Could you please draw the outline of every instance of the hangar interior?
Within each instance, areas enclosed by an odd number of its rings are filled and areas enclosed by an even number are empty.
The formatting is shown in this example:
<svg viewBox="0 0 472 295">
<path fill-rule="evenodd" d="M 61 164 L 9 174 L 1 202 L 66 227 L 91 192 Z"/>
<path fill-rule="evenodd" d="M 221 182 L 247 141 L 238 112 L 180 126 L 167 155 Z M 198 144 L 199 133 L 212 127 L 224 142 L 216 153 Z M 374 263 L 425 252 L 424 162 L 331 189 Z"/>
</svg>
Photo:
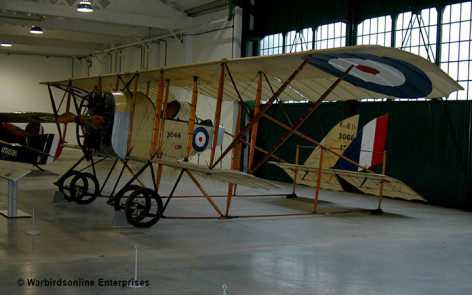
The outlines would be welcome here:
<svg viewBox="0 0 472 295">
<path fill-rule="evenodd" d="M 0 161 L 0 169 L 23 169 L 32 171 L 18 181 L 18 208 L 34 218 L 0 218 L 1 293 L 15 294 L 116 293 L 157 294 L 471 294 L 472 194 L 472 107 L 469 86 L 471 79 L 472 8 L 470 1 L 400 1 L 338 0 L 329 2 L 247 0 L 243 1 L 183 0 L 91 0 L 93 12 L 86 13 L 75 10 L 82 0 L 9 0 L 0 2 L 0 112 L 51 111 L 48 88 L 38 82 L 128 72 L 242 57 L 288 53 L 314 49 L 373 44 L 396 47 L 420 55 L 438 65 L 465 89 L 445 98 L 420 101 L 372 100 L 323 103 L 300 130 L 320 140 L 333 125 L 350 115 L 361 114 L 361 125 L 384 113 L 391 114 L 387 139 L 387 173 L 407 183 L 429 202 L 423 203 L 384 198 L 381 215 L 372 215 L 371 210 L 377 208 L 378 198 L 353 192 L 320 191 L 319 214 L 310 216 L 216 219 L 163 219 L 149 229 L 114 224 L 114 212 L 102 197 L 88 205 L 53 202 L 57 188 L 53 183 L 81 157 L 80 151 L 64 150 L 60 158 L 40 170 L 28 164 Z M 315 193 L 314 188 L 298 185 L 296 199 L 284 198 L 293 188 L 282 171 L 264 164 L 254 175 L 276 182 L 282 188 L 260 198 L 234 199 L 233 216 L 306 212 L 311 212 Z M 171 201 L 166 216 L 205 216 L 215 213 L 206 199 L 182 198 Z M 305 101 L 293 101 L 270 107 L 268 114 L 295 119 L 311 104 Z M 284 133 L 268 121 L 261 120 L 257 144 L 268 150 Z M 224 102 L 222 123 L 228 131 L 236 128 L 238 116 L 236 103 Z M 296 146 L 308 143 L 294 136 L 282 146 L 277 155 L 294 163 Z M 172 168 L 163 172 L 161 195 L 169 194 L 178 175 Z M 213 195 L 227 194 L 228 185 L 199 178 Z M 0 179 L 0 211 L 9 205 L 9 181 Z M 214 101 L 197 105 L 197 113 L 204 118 L 213 118 Z M 189 179 L 183 179 L 177 194 L 193 195 L 197 189 Z M 106 160 L 98 169 L 102 182 L 113 161 Z M 240 194 L 263 194 L 251 188 L 237 187 Z M 172 95 L 191 101 L 191 93 L 176 91 Z M 56 132 L 55 124 L 44 124 L 45 132 Z M 44 34 L 30 34 L 31 27 L 40 27 Z M 214 198 L 218 206 L 225 207 L 226 198 Z M 76 144 L 76 137 L 70 131 L 67 143 Z M 145 173 L 142 180 L 152 186 L 151 176 Z M 136 281 L 143 284 L 144 288 L 128 288 Z M 205 160 L 203 156 L 191 159 L 195 164 Z M 103 193 L 111 193 L 113 186 L 106 186 Z M 305 159 L 310 154 L 301 152 L 300 159 Z M 243 154 L 243 163 L 247 162 L 247 149 Z M 227 167 L 231 164 L 228 158 L 221 167 Z"/>
</svg>

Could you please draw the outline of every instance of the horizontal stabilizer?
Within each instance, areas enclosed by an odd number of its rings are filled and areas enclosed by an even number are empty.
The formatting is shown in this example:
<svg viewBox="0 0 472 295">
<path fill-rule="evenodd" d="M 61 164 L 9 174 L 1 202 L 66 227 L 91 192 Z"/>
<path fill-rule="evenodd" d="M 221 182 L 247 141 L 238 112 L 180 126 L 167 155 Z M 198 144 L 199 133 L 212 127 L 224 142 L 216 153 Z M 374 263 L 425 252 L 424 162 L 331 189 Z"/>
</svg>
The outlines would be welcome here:
<svg viewBox="0 0 472 295">
<path fill-rule="evenodd" d="M 337 181 L 336 176 L 341 178 L 347 181 L 356 188 L 364 193 L 379 196 L 382 182 L 384 183 L 383 190 L 383 196 L 408 200 L 415 200 L 427 202 L 427 201 L 405 184 L 397 179 L 384 175 L 371 173 L 367 173 L 352 171 L 348 171 L 336 169 L 322 169 L 321 188 L 333 190 L 340 190 L 330 188 L 331 183 L 335 183 Z M 298 170 L 300 175 L 306 172 L 310 172 L 316 180 L 319 170 L 318 168 L 301 165 L 297 165 L 285 163 L 268 162 L 283 169 L 289 169 L 293 171 Z"/>
</svg>

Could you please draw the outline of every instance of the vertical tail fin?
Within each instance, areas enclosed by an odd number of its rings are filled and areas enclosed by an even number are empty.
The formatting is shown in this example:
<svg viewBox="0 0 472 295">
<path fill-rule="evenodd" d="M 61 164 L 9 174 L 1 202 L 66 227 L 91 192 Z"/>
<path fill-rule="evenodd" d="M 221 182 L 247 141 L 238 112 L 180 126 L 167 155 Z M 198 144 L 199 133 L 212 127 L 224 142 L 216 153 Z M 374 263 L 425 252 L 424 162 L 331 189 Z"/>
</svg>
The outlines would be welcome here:
<svg viewBox="0 0 472 295">
<path fill-rule="evenodd" d="M 342 153 L 351 143 L 357 134 L 357 130 L 359 115 L 356 115 L 345 119 L 334 126 L 322 140 L 320 143 L 328 148 L 337 152 Z M 305 166 L 318 167 L 320 159 L 320 147 L 316 147 L 307 159 L 304 164 Z M 335 165 L 339 157 L 329 152 L 323 154 L 323 168 L 330 168 Z"/>
<path fill-rule="evenodd" d="M 380 164 L 383 160 L 383 154 L 385 146 L 388 118 L 388 114 L 383 116 L 382 116 L 375 119 L 366 124 L 343 154 L 346 157 L 364 167 L 367 168 Z M 362 170 L 361 168 L 341 158 L 340 158 L 334 166 L 333 168 L 337 169 L 353 171 L 358 171 Z"/>
<path fill-rule="evenodd" d="M 27 136 L 27 147 L 32 149 L 38 154 L 36 162 L 37 165 L 43 165 L 51 163 L 54 160 L 59 157 L 62 151 L 61 141 L 59 136 L 55 134 L 45 134 L 41 135 Z"/>
</svg>

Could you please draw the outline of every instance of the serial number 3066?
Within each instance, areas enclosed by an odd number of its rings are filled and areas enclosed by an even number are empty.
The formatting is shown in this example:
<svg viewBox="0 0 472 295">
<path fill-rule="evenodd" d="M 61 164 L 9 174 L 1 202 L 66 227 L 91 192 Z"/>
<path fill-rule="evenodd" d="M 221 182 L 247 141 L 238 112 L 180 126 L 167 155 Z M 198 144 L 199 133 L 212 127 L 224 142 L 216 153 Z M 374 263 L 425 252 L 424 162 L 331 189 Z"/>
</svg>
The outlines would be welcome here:
<svg viewBox="0 0 472 295">
<path fill-rule="evenodd" d="M 181 133 L 177 132 L 167 132 L 167 138 L 180 138 L 182 137 Z"/>
<path fill-rule="evenodd" d="M 339 133 L 339 138 L 337 139 L 348 140 L 352 141 L 355 137 L 354 135 Z"/>
</svg>

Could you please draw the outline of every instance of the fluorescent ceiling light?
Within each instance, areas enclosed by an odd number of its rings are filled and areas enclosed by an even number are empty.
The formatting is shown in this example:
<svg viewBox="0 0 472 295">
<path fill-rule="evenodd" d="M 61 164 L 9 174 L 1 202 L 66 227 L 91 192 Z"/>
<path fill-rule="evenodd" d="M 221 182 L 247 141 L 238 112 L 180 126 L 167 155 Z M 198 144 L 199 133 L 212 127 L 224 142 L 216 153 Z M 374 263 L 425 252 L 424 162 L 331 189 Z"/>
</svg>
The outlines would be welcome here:
<svg viewBox="0 0 472 295">
<path fill-rule="evenodd" d="M 77 7 L 77 11 L 82 12 L 93 12 L 93 8 L 90 1 L 80 1 L 80 2 Z"/>
<path fill-rule="evenodd" d="M 10 47 L 13 45 L 10 43 L 6 42 L 2 42 L 1 44 L 0 42 L 0 46 L 5 47 Z"/>
<path fill-rule="evenodd" d="M 30 30 L 30 33 L 35 34 L 43 34 L 43 31 L 41 27 L 36 26 L 32 26 Z"/>
</svg>

